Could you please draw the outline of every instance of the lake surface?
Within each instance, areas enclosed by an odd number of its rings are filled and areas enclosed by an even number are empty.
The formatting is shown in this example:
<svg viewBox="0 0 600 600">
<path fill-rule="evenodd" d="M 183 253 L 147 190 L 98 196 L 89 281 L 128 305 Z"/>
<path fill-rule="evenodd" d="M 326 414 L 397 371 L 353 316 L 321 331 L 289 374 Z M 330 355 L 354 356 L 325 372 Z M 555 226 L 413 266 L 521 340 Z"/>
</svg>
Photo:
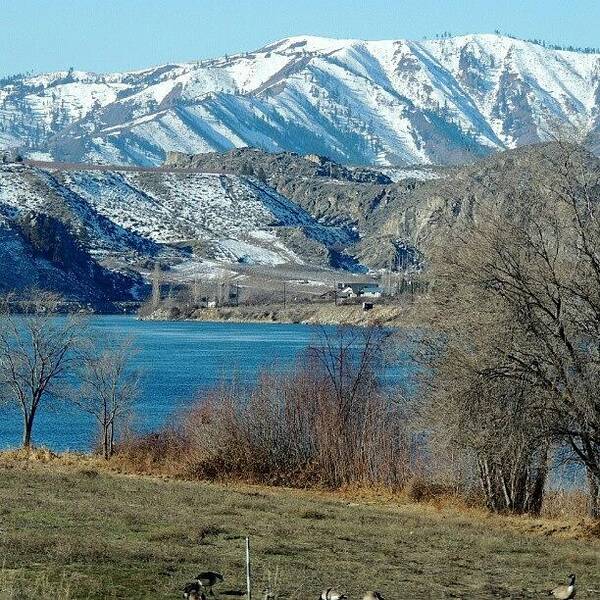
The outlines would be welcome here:
<svg viewBox="0 0 600 600">
<path fill-rule="evenodd" d="M 139 352 L 131 363 L 141 368 L 144 375 L 140 397 L 136 410 L 135 428 L 140 431 L 150 431 L 158 428 L 180 409 L 193 402 L 201 391 L 212 387 L 223 378 L 231 379 L 235 377 L 241 382 L 253 382 L 262 368 L 281 371 L 290 368 L 299 356 L 309 345 L 318 343 L 319 327 L 306 325 L 233 323 L 139 321 L 130 316 L 94 316 L 89 324 L 94 334 L 118 340 L 132 338 Z M 89 450 L 94 442 L 96 433 L 91 418 L 71 405 L 58 404 L 51 409 L 44 407 L 38 415 L 34 430 L 34 444 L 56 450 Z M 19 413 L 16 409 L 0 406 L 0 448 L 20 446 L 22 426 Z M 397 367 L 388 371 L 387 380 L 394 381 L 407 375 Z"/>
</svg>

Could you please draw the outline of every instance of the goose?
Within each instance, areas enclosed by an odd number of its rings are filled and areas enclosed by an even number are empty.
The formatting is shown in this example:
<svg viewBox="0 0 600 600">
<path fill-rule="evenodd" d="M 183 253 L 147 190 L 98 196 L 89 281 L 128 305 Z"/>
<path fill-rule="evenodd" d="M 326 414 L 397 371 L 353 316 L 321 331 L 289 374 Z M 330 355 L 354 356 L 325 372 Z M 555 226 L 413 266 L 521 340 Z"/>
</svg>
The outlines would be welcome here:
<svg viewBox="0 0 600 600">
<path fill-rule="evenodd" d="M 337 591 L 332 588 L 328 588 L 328 589 L 323 591 L 320 596 L 319 600 L 349 600 L 346 594 Z"/>
<path fill-rule="evenodd" d="M 272 590 L 270 586 L 267 586 L 263 591 L 263 600 L 276 600 L 277 596 Z"/>
<path fill-rule="evenodd" d="M 187 584 L 184 588 L 183 593 L 183 597 L 188 600 L 206 600 L 206 596 L 201 590 L 201 586 L 198 581 L 194 581 Z"/>
<path fill-rule="evenodd" d="M 210 595 L 214 597 L 214 593 L 212 589 L 213 586 L 216 585 L 224 580 L 223 575 L 216 572 L 208 571 L 206 572 L 201 572 L 196 576 L 196 580 L 201 587 L 207 588 Z"/>
<path fill-rule="evenodd" d="M 561 585 L 556 587 L 548 592 L 548 596 L 552 596 L 558 600 L 569 600 L 575 598 L 576 592 L 575 582 L 576 578 L 575 574 L 570 574 L 568 577 L 568 583 L 565 585 Z"/>
<path fill-rule="evenodd" d="M 384 599 L 380 592 L 376 591 L 367 591 L 363 596 L 362 600 L 384 600 Z"/>
</svg>

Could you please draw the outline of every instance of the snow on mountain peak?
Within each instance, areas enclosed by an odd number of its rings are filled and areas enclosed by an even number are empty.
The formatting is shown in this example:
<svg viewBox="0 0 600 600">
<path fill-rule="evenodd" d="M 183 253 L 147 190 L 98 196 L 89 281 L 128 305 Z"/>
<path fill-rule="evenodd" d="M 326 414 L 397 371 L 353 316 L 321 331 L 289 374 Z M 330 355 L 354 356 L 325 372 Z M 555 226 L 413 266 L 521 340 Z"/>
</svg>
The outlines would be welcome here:
<svg viewBox="0 0 600 600">
<path fill-rule="evenodd" d="M 0 85 L 0 145 L 21 147 L 26 154 L 51 156 L 57 160 L 159 164 L 167 151 L 202 152 L 246 146 L 327 155 L 340 162 L 369 164 L 452 163 L 467 161 L 500 149 L 542 140 L 559 123 L 597 136 L 600 125 L 600 55 L 555 49 L 497 34 L 478 34 L 419 41 L 394 40 L 372 41 L 296 36 L 280 40 L 255 51 L 190 63 L 170 64 L 132 72 L 100 75 L 72 70 L 29 77 L 6 78 Z"/>
</svg>

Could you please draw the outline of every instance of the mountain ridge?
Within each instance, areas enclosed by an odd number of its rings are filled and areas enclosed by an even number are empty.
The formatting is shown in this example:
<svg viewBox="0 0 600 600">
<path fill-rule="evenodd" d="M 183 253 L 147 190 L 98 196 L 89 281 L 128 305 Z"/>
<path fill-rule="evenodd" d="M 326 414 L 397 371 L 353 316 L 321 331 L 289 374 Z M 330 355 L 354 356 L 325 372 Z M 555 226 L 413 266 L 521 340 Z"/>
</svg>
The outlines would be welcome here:
<svg viewBox="0 0 600 600">
<path fill-rule="evenodd" d="M 470 162 L 496 151 L 545 140 L 546 133 L 559 126 L 583 132 L 595 140 L 600 138 L 600 54 L 543 48 L 537 44 L 494 34 L 476 34 L 433 40 L 339 40 L 310 36 L 285 38 L 254 51 L 197 62 L 170 64 L 123 73 L 96 74 L 76 71 L 8 78 L 0 82 L 0 146 L 22 146 L 24 153 L 37 159 L 151 165 L 161 164 L 170 150 L 193 154 L 253 145 L 271 152 L 286 151 L 321 154 L 346 164 L 386 165 L 405 164 L 454 164 Z"/>
<path fill-rule="evenodd" d="M 409 275 L 426 267 L 430 247 L 470 222 L 475 205 L 482 207 L 499 203 L 509 208 L 513 198 L 533 185 L 543 189 L 545 173 L 550 174 L 561 151 L 561 144 L 540 144 L 497 153 L 473 164 L 459 167 L 388 170 L 393 178 L 371 169 L 346 167 L 319 156 L 268 152 L 246 148 L 196 155 L 173 153 L 162 169 L 94 167 L 55 164 L 42 167 L 20 163 L 0 166 L 0 290 L 49 286 L 79 300 L 99 302 L 120 299 L 143 299 L 148 293 L 148 282 L 157 263 L 164 269 L 163 281 L 176 288 L 182 284 L 213 286 L 220 281 L 232 281 L 246 289 L 276 296 L 285 283 L 306 294 L 321 293 L 341 278 L 373 277 L 396 270 Z M 582 168 L 596 174 L 600 169 L 600 159 L 574 145 Z M 84 276 L 82 291 L 78 292 L 77 279 Z"/>
</svg>

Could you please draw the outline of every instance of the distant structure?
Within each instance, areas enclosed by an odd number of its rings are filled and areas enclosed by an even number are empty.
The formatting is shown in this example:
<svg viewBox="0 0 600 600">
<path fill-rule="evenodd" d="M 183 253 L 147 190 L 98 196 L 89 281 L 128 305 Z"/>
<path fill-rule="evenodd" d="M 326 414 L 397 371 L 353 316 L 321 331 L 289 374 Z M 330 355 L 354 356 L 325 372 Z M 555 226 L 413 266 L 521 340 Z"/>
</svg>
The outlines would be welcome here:
<svg viewBox="0 0 600 600">
<path fill-rule="evenodd" d="M 160 303 L 161 299 L 161 281 L 162 277 L 160 265 L 157 261 L 154 266 L 152 277 L 152 304 L 154 308 L 158 307 Z"/>
<path fill-rule="evenodd" d="M 338 298 L 356 298 L 360 297 L 369 298 L 380 298 L 383 294 L 383 290 L 377 283 L 369 282 L 338 282 L 336 288 Z"/>
</svg>

